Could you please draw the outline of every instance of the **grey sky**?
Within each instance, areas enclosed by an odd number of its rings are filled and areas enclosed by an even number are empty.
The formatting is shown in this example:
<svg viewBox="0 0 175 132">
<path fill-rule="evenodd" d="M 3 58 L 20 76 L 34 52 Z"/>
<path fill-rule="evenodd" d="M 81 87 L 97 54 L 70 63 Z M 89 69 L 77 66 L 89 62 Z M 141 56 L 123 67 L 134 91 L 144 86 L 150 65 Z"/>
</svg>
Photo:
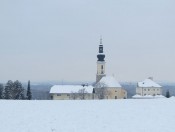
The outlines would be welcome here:
<svg viewBox="0 0 175 132">
<path fill-rule="evenodd" d="M 29 79 L 33 81 L 50 80 L 83 81 L 95 81 L 97 54 L 100 34 L 103 36 L 103 41 L 106 58 L 106 74 L 114 74 L 119 81 L 135 81 L 142 80 L 152 75 L 157 80 L 161 80 L 174 81 L 175 75 L 174 67 L 175 69 L 175 44 L 175 1 L 173 0 L 87 0 L 22 0 L 0 0 L 0 58 L 1 62 L 0 71 L 0 80 L 5 81 L 9 79 L 15 80 L 17 79 L 24 81 Z"/>
</svg>

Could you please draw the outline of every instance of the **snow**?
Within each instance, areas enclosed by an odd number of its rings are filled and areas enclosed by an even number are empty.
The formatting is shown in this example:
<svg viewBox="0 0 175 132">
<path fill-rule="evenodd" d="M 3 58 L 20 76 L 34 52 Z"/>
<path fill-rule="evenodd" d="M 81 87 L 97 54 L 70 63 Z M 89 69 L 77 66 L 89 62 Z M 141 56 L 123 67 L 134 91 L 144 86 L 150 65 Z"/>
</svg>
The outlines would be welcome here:
<svg viewBox="0 0 175 132">
<path fill-rule="evenodd" d="M 0 111 L 1 115 L 0 122 L 0 131 L 3 132 L 175 132 L 175 126 L 174 124 L 175 120 L 175 99 L 143 99 L 141 100 L 137 99 L 115 100 L 96 100 L 86 101 L 88 100 L 80 101 L 44 101 L 9 101 L 1 100 L 0 103 L 1 108 Z"/>
<path fill-rule="evenodd" d="M 152 80 L 150 79 L 145 79 L 144 81 L 140 82 L 138 82 L 138 87 L 151 87 L 156 88 L 154 87 L 159 88 L 161 87 L 161 86 Z"/>
<path fill-rule="evenodd" d="M 135 94 L 137 95 L 132 96 L 132 98 L 141 98 L 143 96 L 139 95 Z"/>
<path fill-rule="evenodd" d="M 100 83 L 102 83 L 106 85 L 106 87 L 114 87 L 121 88 L 121 85 L 117 82 L 115 78 L 111 76 L 104 76 L 100 81 Z"/>
<path fill-rule="evenodd" d="M 135 95 L 131 97 L 134 99 L 153 99 L 154 97 L 155 96 L 147 95 L 143 96 L 139 95 Z"/>
<path fill-rule="evenodd" d="M 167 98 L 165 96 L 161 95 L 157 95 L 153 97 L 157 98 Z"/>
<path fill-rule="evenodd" d="M 131 97 L 134 99 L 154 99 L 167 98 L 165 96 L 161 95 L 151 96 L 153 95 L 146 95 L 144 96 L 138 95 L 137 94 Z"/>
<path fill-rule="evenodd" d="M 55 85 L 51 87 L 50 92 L 51 93 L 72 93 L 72 92 L 76 93 L 81 89 L 85 89 L 88 93 L 92 93 L 93 91 L 93 87 L 91 86 L 84 86 L 84 87 L 80 85 Z"/>
</svg>

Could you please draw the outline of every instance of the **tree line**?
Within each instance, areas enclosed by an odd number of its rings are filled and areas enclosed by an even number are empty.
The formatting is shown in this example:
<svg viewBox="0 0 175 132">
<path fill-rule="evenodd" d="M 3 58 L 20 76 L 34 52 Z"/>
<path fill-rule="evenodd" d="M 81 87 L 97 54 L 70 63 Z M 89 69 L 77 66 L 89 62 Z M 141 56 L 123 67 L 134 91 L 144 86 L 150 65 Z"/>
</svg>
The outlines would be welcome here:
<svg viewBox="0 0 175 132">
<path fill-rule="evenodd" d="M 0 99 L 4 99 L 17 100 L 26 100 L 24 99 L 31 100 L 32 98 L 32 94 L 30 88 L 30 81 L 28 81 L 27 92 L 25 96 L 25 92 L 24 87 L 23 87 L 21 82 L 17 80 L 13 82 L 14 81 L 10 80 L 5 84 L 6 85 L 0 84 Z"/>
</svg>

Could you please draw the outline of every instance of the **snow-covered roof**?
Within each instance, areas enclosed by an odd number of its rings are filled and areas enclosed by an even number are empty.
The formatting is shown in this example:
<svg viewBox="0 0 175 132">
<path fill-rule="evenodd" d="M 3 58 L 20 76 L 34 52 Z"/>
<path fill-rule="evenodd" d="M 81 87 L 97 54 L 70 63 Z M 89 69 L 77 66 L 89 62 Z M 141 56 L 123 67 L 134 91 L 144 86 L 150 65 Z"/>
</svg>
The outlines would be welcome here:
<svg viewBox="0 0 175 132">
<path fill-rule="evenodd" d="M 51 93 L 76 93 L 81 89 L 86 89 L 84 90 L 88 93 L 92 93 L 93 91 L 93 87 L 91 86 L 84 86 L 84 87 L 80 85 L 55 85 L 51 87 L 50 92 Z"/>
<path fill-rule="evenodd" d="M 99 83 L 101 83 L 105 85 L 107 87 L 116 87 L 121 88 L 121 85 L 117 82 L 115 78 L 111 76 L 104 76 L 100 81 Z"/>
<path fill-rule="evenodd" d="M 158 87 L 156 88 L 163 87 L 161 86 L 152 80 L 150 79 L 145 79 L 144 81 L 140 82 L 138 82 L 138 87 Z"/>
</svg>

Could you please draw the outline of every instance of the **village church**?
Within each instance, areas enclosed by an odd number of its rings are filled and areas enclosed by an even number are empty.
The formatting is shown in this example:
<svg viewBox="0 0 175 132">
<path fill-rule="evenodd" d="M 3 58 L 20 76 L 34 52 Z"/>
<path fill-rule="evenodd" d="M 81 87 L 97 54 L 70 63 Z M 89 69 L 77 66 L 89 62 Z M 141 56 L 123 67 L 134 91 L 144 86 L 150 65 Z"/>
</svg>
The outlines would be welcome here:
<svg viewBox="0 0 175 132">
<path fill-rule="evenodd" d="M 105 59 L 105 55 L 103 50 L 102 37 L 100 40 L 99 50 L 97 56 L 97 65 L 96 82 L 92 85 L 85 84 L 81 85 L 55 85 L 51 87 L 50 91 L 51 99 L 56 100 L 72 100 L 77 99 L 75 100 L 86 99 L 126 99 L 127 97 L 127 91 L 122 88 L 122 87 L 116 80 L 113 76 L 107 76 L 105 70 L 105 63 L 106 65 Z"/>
</svg>

